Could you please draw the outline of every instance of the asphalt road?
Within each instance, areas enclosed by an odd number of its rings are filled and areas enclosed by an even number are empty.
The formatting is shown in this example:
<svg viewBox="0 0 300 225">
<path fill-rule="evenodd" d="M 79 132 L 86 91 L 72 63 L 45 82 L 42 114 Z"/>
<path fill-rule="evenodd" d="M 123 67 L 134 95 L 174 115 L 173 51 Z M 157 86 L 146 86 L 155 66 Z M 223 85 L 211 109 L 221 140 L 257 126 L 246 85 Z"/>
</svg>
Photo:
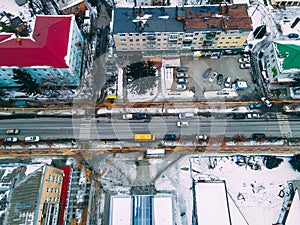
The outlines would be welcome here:
<svg viewBox="0 0 300 225">
<path fill-rule="evenodd" d="M 294 120 L 286 120 L 280 121 L 271 119 L 267 120 L 263 119 L 244 119 L 240 120 L 226 119 L 215 119 L 211 117 L 199 117 L 189 120 L 189 127 L 177 127 L 176 123 L 180 120 L 176 116 L 165 117 L 152 117 L 151 122 L 131 121 L 122 120 L 121 116 L 110 118 L 75 119 L 67 118 L 46 118 L 26 119 L 0 120 L 0 138 L 7 137 L 6 133 L 6 129 L 20 129 L 20 134 L 16 136 L 22 140 L 25 136 L 34 135 L 39 135 L 43 139 L 72 138 L 78 139 L 83 132 L 88 135 L 88 139 L 126 139 L 133 140 L 134 133 L 151 133 L 156 135 L 157 139 L 162 139 L 166 133 L 184 136 L 190 136 L 194 134 L 203 134 L 215 136 L 225 134 L 225 136 L 230 137 L 236 134 L 242 134 L 250 137 L 252 133 L 264 133 L 268 136 L 277 137 L 281 137 L 283 131 L 290 130 L 293 137 L 300 137 L 300 121 Z"/>
</svg>

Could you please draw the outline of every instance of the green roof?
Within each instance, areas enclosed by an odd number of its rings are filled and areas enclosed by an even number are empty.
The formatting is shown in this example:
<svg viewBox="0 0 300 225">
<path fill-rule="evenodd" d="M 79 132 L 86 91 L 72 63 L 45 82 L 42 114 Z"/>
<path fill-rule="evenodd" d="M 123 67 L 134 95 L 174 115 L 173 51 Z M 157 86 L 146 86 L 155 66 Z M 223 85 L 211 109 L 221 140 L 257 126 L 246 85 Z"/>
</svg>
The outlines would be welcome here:
<svg viewBox="0 0 300 225">
<path fill-rule="evenodd" d="M 280 55 L 284 57 L 283 68 L 284 70 L 293 69 L 300 69 L 300 46 L 293 44 L 286 44 L 276 43 Z"/>
</svg>

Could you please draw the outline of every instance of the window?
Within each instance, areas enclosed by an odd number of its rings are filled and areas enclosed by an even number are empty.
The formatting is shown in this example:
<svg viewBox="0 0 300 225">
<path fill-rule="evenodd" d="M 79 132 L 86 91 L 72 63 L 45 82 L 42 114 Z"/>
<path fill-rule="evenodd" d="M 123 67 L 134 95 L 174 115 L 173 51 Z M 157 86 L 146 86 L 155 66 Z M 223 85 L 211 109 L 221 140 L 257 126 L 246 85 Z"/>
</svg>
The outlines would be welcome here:
<svg viewBox="0 0 300 225">
<path fill-rule="evenodd" d="M 223 37 L 220 39 L 225 39 L 225 37 Z"/>
<path fill-rule="evenodd" d="M 219 44 L 223 44 L 223 42 L 219 42 Z"/>
<path fill-rule="evenodd" d="M 228 37 L 229 41 L 231 38 L 232 37 Z"/>
<path fill-rule="evenodd" d="M 226 44 L 229 44 L 229 42 L 226 42 Z"/>
<path fill-rule="evenodd" d="M 119 36 L 125 36 L 125 34 L 119 34 Z"/>
<path fill-rule="evenodd" d="M 240 39 L 242 37 L 235 37 L 235 39 Z"/>
<path fill-rule="evenodd" d="M 200 34 L 197 32 L 196 31 L 195 36 L 198 36 Z"/>
<path fill-rule="evenodd" d="M 132 36 L 132 34 L 129 34 L 129 36 Z"/>
<path fill-rule="evenodd" d="M 123 38 L 119 40 L 122 42 L 126 42 L 126 40 L 127 39 Z"/>
</svg>

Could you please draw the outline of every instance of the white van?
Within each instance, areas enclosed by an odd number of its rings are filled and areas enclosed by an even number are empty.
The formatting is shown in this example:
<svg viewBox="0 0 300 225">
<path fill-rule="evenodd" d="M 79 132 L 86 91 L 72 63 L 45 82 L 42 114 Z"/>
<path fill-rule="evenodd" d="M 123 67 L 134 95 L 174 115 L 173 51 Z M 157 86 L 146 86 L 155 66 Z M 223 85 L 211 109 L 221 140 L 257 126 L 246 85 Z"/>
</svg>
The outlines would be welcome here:
<svg viewBox="0 0 300 225">
<path fill-rule="evenodd" d="M 264 81 L 267 83 L 271 82 L 270 81 L 268 76 L 266 70 L 263 70 L 261 73 Z"/>
<path fill-rule="evenodd" d="M 192 112 L 186 112 L 179 114 L 179 118 L 182 119 L 193 119 L 194 117 L 194 113 Z"/>
</svg>

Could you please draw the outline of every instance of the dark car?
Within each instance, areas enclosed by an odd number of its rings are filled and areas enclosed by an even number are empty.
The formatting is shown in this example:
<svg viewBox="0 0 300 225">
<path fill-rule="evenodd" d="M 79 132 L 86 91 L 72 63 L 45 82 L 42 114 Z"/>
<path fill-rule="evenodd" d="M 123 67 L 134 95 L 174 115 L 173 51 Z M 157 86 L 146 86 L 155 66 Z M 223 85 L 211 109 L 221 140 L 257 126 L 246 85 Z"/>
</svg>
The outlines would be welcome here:
<svg viewBox="0 0 300 225">
<path fill-rule="evenodd" d="M 115 77 L 111 77 L 109 78 L 108 78 L 106 82 L 111 83 L 115 82 L 117 79 Z"/>
<path fill-rule="evenodd" d="M 288 38 L 298 38 L 300 36 L 298 34 L 294 33 L 290 33 L 289 35 L 288 33 Z"/>
<path fill-rule="evenodd" d="M 223 82 L 223 75 L 222 74 L 218 74 L 217 79 L 217 84 L 221 86 Z"/>
<path fill-rule="evenodd" d="M 172 141 L 177 139 L 175 138 L 177 138 L 175 134 L 165 134 L 164 139 L 165 140 L 169 140 Z"/>
<path fill-rule="evenodd" d="M 242 114 L 238 113 L 240 114 L 235 114 L 233 115 L 233 119 L 245 119 L 246 118 L 245 114 Z"/>
<path fill-rule="evenodd" d="M 212 68 L 208 68 L 203 74 L 203 76 L 202 74 L 203 78 L 207 78 L 210 74 L 212 72 Z"/>
<path fill-rule="evenodd" d="M 136 120 L 149 120 L 150 119 L 150 115 L 146 114 L 136 114 L 135 117 Z"/>
<path fill-rule="evenodd" d="M 249 104 L 249 109 L 257 109 L 261 108 L 261 104 L 259 103 L 252 103 L 254 104 Z"/>
<path fill-rule="evenodd" d="M 188 70 L 188 68 L 186 67 L 179 67 L 175 70 L 177 70 L 177 72 L 187 72 Z"/>
<path fill-rule="evenodd" d="M 252 136 L 253 139 L 265 139 L 266 137 L 267 136 L 263 133 L 253 133 Z"/>
</svg>

